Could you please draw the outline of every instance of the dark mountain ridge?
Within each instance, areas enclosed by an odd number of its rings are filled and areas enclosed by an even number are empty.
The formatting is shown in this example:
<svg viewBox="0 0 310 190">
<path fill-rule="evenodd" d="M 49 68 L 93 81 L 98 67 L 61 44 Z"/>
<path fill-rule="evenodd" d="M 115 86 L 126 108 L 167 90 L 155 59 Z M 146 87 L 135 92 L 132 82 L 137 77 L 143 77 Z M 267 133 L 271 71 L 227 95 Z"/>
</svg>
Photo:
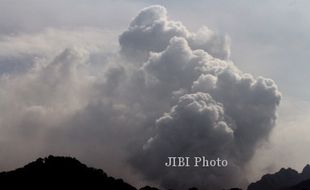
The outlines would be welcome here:
<svg viewBox="0 0 310 190">
<path fill-rule="evenodd" d="M 6 172 L 0 172 L 0 181 L 1 187 L 5 187 L 5 189 L 48 189 L 52 188 L 57 189 L 62 189 L 69 188 L 67 189 L 79 188 L 92 190 L 93 189 L 120 190 L 137 190 L 136 188 L 120 179 L 116 179 L 107 175 L 103 170 L 88 167 L 74 158 L 68 157 L 49 156 L 46 158 L 40 158 L 35 161 L 15 170 Z M 287 169 L 283 169 L 273 174 L 266 174 L 258 181 L 249 185 L 247 190 L 310 190 L 310 165 L 307 165 L 301 173 L 289 168 Z M 158 188 L 146 186 L 139 190 L 159 190 Z M 194 187 L 188 190 L 199 190 Z M 237 188 L 233 188 L 230 190 L 242 190 Z"/>
<path fill-rule="evenodd" d="M 46 158 L 40 158 L 35 161 L 28 164 L 22 168 L 17 169 L 13 171 L 5 172 L 0 172 L 0 183 L 2 186 L 9 187 L 12 189 L 19 187 L 28 188 L 42 189 L 49 188 L 62 189 L 65 187 L 71 188 L 100 189 L 108 189 L 131 190 L 135 190 L 137 189 L 120 179 L 117 179 L 110 177 L 100 169 L 91 168 L 81 163 L 74 158 L 68 157 L 60 157 L 50 156 Z"/>
<path fill-rule="evenodd" d="M 294 186 L 299 185 L 299 187 L 303 186 L 302 187 L 301 189 L 306 188 L 307 190 L 306 186 L 304 186 L 300 183 L 306 180 L 310 179 L 310 165 L 306 165 L 301 173 L 299 173 L 295 170 L 290 168 L 285 169 L 283 168 L 279 171 L 273 174 L 267 174 L 263 176 L 260 180 L 254 183 L 252 183 L 248 186 L 247 190 L 281 190 L 293 188 Z"/>
</svg>

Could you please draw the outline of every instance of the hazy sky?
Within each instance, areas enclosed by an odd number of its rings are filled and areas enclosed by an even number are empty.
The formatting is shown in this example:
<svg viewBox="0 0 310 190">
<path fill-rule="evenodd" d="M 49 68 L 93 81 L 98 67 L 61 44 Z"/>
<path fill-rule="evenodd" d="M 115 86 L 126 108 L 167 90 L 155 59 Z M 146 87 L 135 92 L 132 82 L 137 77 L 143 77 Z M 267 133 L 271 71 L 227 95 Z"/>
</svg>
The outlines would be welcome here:
<svg viewBox="0 0 310 190">
<path fill-rule="evenodd" d="M 239 69 L 246 73 L 250 73 L 255 77 L 262 76 L 273 79 L 282 94 L 281 102 L 277 111 L 278 116 L 275 127 L 270 134 L 270 141 L 262 145 L 253 157 L 251 167 L 247 168 L 250 174 L 249 180 L 256 179 L 263 173 L 276 171 L 281 167 L 291 167 L 299 170 L 310 161 L 310 90 L 308 82 L 310 78 L 310 15 L 309 11 L 310 2 L 306 0 L 265 0 L 259 1 L 237 0 L 233 1 L 225 0 L 212 1 L 208 0 L 196 0 L 192 1 L 178 0 L 58 0 L 51 1 L 45 0 L 0 0 L 0 50 L 1 98 L 14 94 L 0 102 L 0 131 L 1 155 L 5 155 L 0 160 L 0 169 L 11 169 L 36 157 L 47 153 L 44 149 L 60 153 L 56 146 L 50 145 L 47 141 L 45 146 L 37 146 L 41 132 L 34 127 L 24 128 L 16 127 L 10 130 L 9 125 L 20 126 L 19 122 L 31 125 L 45 125 L 53 130 L 47 136 L 51 138 L 58 133 L 56 128 L 61 124 L 71 126 L 81 122 L 76 120 L 76 112 L 84 116 L 85 99 L 96 99 L 102 92 L 87 93 L 89 89 L 93 90 L 93 85 L 98 85 L 106 90 L 112 88 L 108 85 L 99 84 L 92 77 L 101 67 L 98 62 L 110 62 L 115 59 L 112 55 L 119 50 L 118 38 L 128 27 L 133 18 L 145 7 L 155 4 L 164 5 L 167 9 L 169 18 L 183 23 L 189 31 L 196 31 L 204 25 L 218 34 L 229 38 L 231 54 L 230 58 Z M 85 57 L 83 51 L 72 52 L 63 50 L 74 46 L 86 47 L 86 52 L 93 52 L 90 59 L 96 64 L 91 68 L 92 76 L 82 75 L 85 71 L 79 67 L 68 74 L 66 68 L 57 65 L 57 61 L 63 62 L 74 60 L 80 60 Z M 57 92 L 51 99 L 44 86 L 55 81 L 50 81 L 49 76 L 71 82 L 53 90 Z M 100 159 L 113 160 L 115 156 L 92 158 L 98 152 L 94 150 L 88 157 L 83 153 L 73 151 L 76 155 L 80 155 L 85 161 L 94 165 L 105 166 L 100 164 Z M 31 138 L 29 131 L 37 133 L 36 140 L 19 148 L 9 145 L 14 143 L 18 146 L 26 141 L 22 138 Z M 18 155 L 15 151 L 20 151 L 26 155 L 30 147 L 37 147 L 39 151 L 33 151 L 27 156 L 9 161 L 10 157 Z M 106 112 L 91 103 L 87 108 L 87 113 L 98 113 L 97 109 L 104 113 Z M 13 117 L 18 106 L 33 105 L 38 107 L 26 107 L 27 113 L 18 113 Z M 53 71 L 41 71 L 42 67 L 35 64 L 47 65 L 52 64 L 56 65 Z M 77 145 L 84 131 L 75 131 L 73 140 Z M 62 89 L 71 87 L 70 83 L 79 84 L 65 95 Z M 63 116 L 57 116 L 58 106 L 65 106 L 67 110 L 63 110 Z M 89 145 L 104 143 L 104 139 L 97 142 L 90 142 Z M 70 129 L 65 131 L 64 138 L 69 136 Z M 118 109 L 124 109 L 119 105 L 114 114 L 119 114 Z M 142 125 L 149 122 L 146 118 L 143 122 L 136 125 Z M 64 75 L 58 74 L 59 70 L 65 70 Z M 68 149 L 73 149 L 78 147 L 68 145 Z M 35 92 L 41 92 L 40 96 L 34 96 Z M 92 119 L 85 116 L 85 122 Z M 132 171 L 124 171 L 124 176 Z M 114 152 L 105 147 L 107 152 Z M 80 73 L 76 79 L 75 72 Z M 40 90 L 33 92 L 31 88 Z M 170 110 L 162 108 L 166 113 Z M 123 174 L 115 172 L 115 176 Z M 29 68 L 35 71 L 29 73 Z M 112 81 L 119 80 L 112 77 Z M 87 146 L 81 145 L 86 150 Z M 134 125 L 135 121 L 129 121 Z M 146 134 L 152 134 L 149 130 Z M 141 141 L 147 140 L 141 137 Z M 122 163 L 116 166 L 121 167 Z M 121 125 L 123 121 L 117 124 Z"/>
</svg>

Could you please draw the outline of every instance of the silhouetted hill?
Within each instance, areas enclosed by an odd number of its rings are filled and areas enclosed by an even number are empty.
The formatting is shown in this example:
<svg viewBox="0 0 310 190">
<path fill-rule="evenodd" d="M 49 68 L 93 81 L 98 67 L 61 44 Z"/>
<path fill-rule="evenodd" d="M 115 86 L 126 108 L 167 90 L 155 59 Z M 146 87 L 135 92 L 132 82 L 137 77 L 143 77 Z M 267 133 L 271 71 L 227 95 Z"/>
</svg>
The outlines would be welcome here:
<svg viewBox="0 0 310 190">
<path fill-rule="evenodd" d="M 117 179 L 110 177 L 102 170 L 88 167 L 77 160 L 77 159 L 69 157 L 62 157 L 50 156 L 46 158 L 40 158 L 35 161 L 30 163 L 23 167 L 12 171 L 0 173 L 0 189 L 4 188 L 5 189 L 61 189 L 82 189 L 91 190 L 95 189 L 102 190 L 137 190 L 136 188 L 123 181 L 122 179 Z M 145 186 L 139 190 L 160 190 L 149 186 Z"/>
<path fill-rule="evenodd" d="M 136 188 L 125 182 L 121 179 L 117 179 L 110 177 L 102 170 L 88 167 L 74 158 L 68 157 L 60 157 L 50 156 L 46 158 L 40 158 L 35 161 L 30 163 L 23 167 L 12 171 L 0 173 L 0 187 L 6 187 L 3 189 L 48 189 L 52 188 L 57 189 L 72 189 L 77 188 L 90 190 L 94 189 L 111 190 L 137 190 Z M 269 174 L 265 175 L 258 181 L 249 185 L 247 190 L 310 190 L 310 165 L 307 165 L 301 173 L 289 168 L 287 169 L 281 169 L 280 171 L 273 174 Z M 139 190 L 161 190 L 156 188 L 148 186 L 145 186 Z M 229 190 L 242 190 L 237 188 L 233 188 Z M 194 187 L 189 190 L 199 190 Z"/>
<path fill-rule="evenodd" d="M 261 180 L 258 181 L 249 185 L 247 189 L 248 190 L 276 190 L 289 189 L 300 183 L 305 180 L 310 179 L 310 166 L 308 165 L 303 169 L 302 173 L 299 173 L 291 168 L 285 169 L 282 168 L 281 170 L 273 174 L 267 174 L 262 177 Z"/>
<path fill-rule="evenodd" d="M 69 188 L 71 189 L 75 188 L 92 189 L 125 190 L 137 190 L 135 188 L 120 179 L 116 179 L 112 177 L 108 177 L 106 173 L 101 170 L 88 167 L 77 160 L 73 158 L 67 157 L 58 157 L 50 156 L 46 158 L 40 158 L 33 162 L 27 165 L 22 168 L 17 169 L 13 171 L 0 173 L 0 185 L 6 187 L 11 187 L 9 189 L 16 189 L 17 187 L 25 189 L 31 188 L 40 189 L 52 188 L 59 189 Z"/>
</svg>

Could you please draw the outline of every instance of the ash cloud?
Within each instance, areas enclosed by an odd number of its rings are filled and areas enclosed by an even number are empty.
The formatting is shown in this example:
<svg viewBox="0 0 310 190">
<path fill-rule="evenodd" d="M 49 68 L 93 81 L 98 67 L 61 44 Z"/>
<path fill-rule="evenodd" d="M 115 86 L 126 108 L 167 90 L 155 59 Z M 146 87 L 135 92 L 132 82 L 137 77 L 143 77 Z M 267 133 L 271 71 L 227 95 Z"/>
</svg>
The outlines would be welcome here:
<svg viewBox="0 0 310 190">
<path fill-rule="evenodd" d="M 61 37 L 57 38 L 42 33 L 36 45 L 25 43 L 30 36 L 10 38 L 10 43 L 23 44 L 15 47 L 1 40 L 0 48 L 12 47 L 0 55 L 0 63 L 9 56 L 13 60 L 20 60 L 23 56 L 27 56 L 27 64 L 16 72 L 11 68 L 1 72 L 0 85 L 1 106 L 0 129 L 0 152 L 7 157 L 0 160 L 0 167 L 9 164 L 14 165 L 14 161 L 6 158 L 13 157 L 28 160 L 43 154 L 68 154 L 97 165 L 113 175 L 120 176 L 130 181 L 147 180 L 156 183 L 165 188 L 188 188 L 194 186 L 201 188 L 220 188 L 246 184 L 245 167 L 252 158 L 259 144 L 266 141 L 275 124 L 277 107 L 282 96 L 273 80 L 262 77 L 255 77 L 239 70 L 229 58 L 230 52 L 228 37 L 219 34 L 204 26 L 197 32 L 191 32 L 180 22 L 169 19 L 166 8 L 159 6 L 152 6 L 144 9 L 133 19 L 128 28 L 119 37 L 119 47 L 103 48 L 105 43 L 114 44 L 109 41 L 103 41 L 101 31 L 92 31 L 94 39 L 83 39 L 75 31 L 68 43 L 64 43 L 63 32 L 55 31 Z M 209 169 L 198 168 L 192 169 L 169 169 L 164 167 L 163 162 L 168 156 L 196 156 L 205 155 L 211 158 L 220 157 L 229 160 L 229 167 Z M 54 42 L 51 46 L 42 49 L 42 38 Z M 140 176 L 134 176 L 138 172 Z"/>
<path fill-rule="evenodd" d="M 188 31 L 181 23 L 168 20 L 166 10 L 162 7 L 154 6 L 145 9 L 133 20 L 126 32 L 121 35 L 120 42 L 123 51 L 129 48 L 132 54 L 141 51 L 150 51 L 149 56 L 141 68 L 145 85 L 160 101 L 164 101 L 172 107 L 164 113 L 155 122 L 156 130 L 154 136 L 150 138 L 132 159 L 134 166 L 144 173 L 147 179 L 160 181 L 164 187 L 181 189 L 196 186 L 203 188 L 223 188 L 223 180 L 226 187 L 246 184 L 246 179 L 243 170 L 246 165 L 252 158 L 257 146 L 267 138 L 275 124 L 276 116 L 276 109 L 281 97 L 276 85 L 272 80 L 261 77 L 256 78 L 239 70 L 229 59 L 229 51 L 226 47 L 226 43 L 212 43 L 216 39 L 222 42 L 226 41 L 220 36 L 207 36 L 212 33 L 205 28 L 196 34 Z M 163 162 L 170 156 L 196 156 L 205 154 L 211 158 L 225 158 L 229 160 L 230 166 L 224 169 L 177 169 L 165 168 Z M 137 38 L 137 43 L 133 43 Z M 196 45 L 200 41 L 200 46 Z"/>
<path fill-rule="evenodd" d="M 162 52 L 169 44 L 169 40 L 174 37 L 182 37 L 186 39 L 192 49 L 201 49 L 207 52 L 217 58 L 228 59 L 230 54 L 229 44 L 229 40 L 227 36 L 221 36 L 216 33 L 205 26 L 200 29 L 197 33 L 192 33 L 179 21 L 170 20 L 167 15 L 167 10 L 161 6 L 151 6 L 153 7 L 143 9 L 131 22 L 128 29 L 121 35 L 119 41 L 123 52 L 128 55 L 133 53 L 135 56 L 139 55 L 145 58 L 149 52 Z"/>
</svg>

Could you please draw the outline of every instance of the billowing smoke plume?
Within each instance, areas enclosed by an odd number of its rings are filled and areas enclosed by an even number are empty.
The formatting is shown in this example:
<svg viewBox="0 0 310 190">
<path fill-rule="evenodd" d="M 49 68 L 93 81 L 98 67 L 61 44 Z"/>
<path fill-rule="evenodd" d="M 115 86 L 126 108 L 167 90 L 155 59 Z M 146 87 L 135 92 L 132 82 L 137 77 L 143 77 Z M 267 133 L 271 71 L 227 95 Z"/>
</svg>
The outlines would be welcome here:
<svg viewBox="0 0 310 190">
<path fill-rule="evenodd" d="M 143 74 L 144 85 L 155 97 L 157 101 L 165 102 L 172 107 L 156 119 L 155 125 L 157 129 L 154 135 L 144 144 L 143 148 L 132 159 L 134 166 L 144 173 L 147 179 L 160 181 L 164 187 L 181 189 L 196 186 L 203 188 L 219 188 L 245 184 L 243 168 L 252 157 L 258 144 L 267 138 L 275 123 L 276 116 L 275 112 L 280 100 L 280 94 L 272 80 L 260 77 L 256 79 L 249 74 L 244 73 L 237 69 L 232 62 L 227 60 L 229 56 L 229 51 L 226 39 L 205 28 L 196 34 L 188 31 L 181 23 L 168 20 L 166 10 L 162 7 L 155 6 L 144 9 L 131 23 L 128 30 L 121 35 L 120 40 L 123 51 L 132 56 L 139 56 L 142 52 L 149 56 L 140 69 Z M 163 165 L 169 156 L 193 156 L 206 155 L 211 159 L 224 158 L 229 160 L 230 166 L 224 169 L 195 168 L 175 169 L 167 168 Z"/>
<path fill-rule="evenodd" d="M 281 95 L 273 81 L 262 77 L 256 78 L 239 70 L 229 58 L 230 52 L 228 38 L 204 27 L 196 33 L 191 32 L 182 23 L 168 19 L 166 8 L 159 6 L 152 6 L 142 10 L 131 22 L 128 29 L 119 36 L 119 51 L 113 46 L 104 49 L 106 42 L 100 42 L 101 37 L 105 35 L 102 31 L 86 31 L 79 33 L 52 31 L 58 35 L 51 35 L 51 31 L 35 36 L 25 36 L 2 38 L 0 42 L 1 53 L 0 60 L 6 68 L 1 72 L 0 87 L 0 153 L 7 156 L 0 158 L 0 168 L 8 164 L 14 164 L 11 158 L 27 159 L 44 154 L 68 154 L 98 165 L 112 174 L 131 180 L 131 175 L 137 171 L 143 179 L 157 183 L 163 187 L 181 189 L 193 186 L 204 188 L 216 188 L 229 187 L 246 183 L 244 168 L 251 159 L 258 145 L 267 138 L 275 124 L 277 107 L 280 101 Z M 212 159 L 218 157 L 229 160 L 229 166 L 225 168 L 168 168 L 163 165 L 168 156 L 206 156 Z M 93 36 L 93 38 L 81 38 L 81 36 Z M 69 40 L 60 36 L 70 36 Z M 13 69 L 8 63 L 14 63 Z M 47 47 L 41 44 L 52 44 Z"/>
</svg>

